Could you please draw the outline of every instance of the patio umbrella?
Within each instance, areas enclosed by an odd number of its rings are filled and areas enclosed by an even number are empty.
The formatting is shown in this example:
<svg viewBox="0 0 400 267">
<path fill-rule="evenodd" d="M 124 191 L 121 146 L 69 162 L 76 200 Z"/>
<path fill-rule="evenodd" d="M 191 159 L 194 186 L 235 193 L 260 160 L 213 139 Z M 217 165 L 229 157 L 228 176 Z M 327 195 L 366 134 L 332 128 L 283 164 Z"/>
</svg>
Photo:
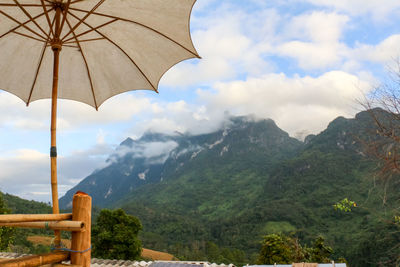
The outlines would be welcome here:
<svg viewBox="0 0 400 267">
<path fill-rule="evenodd" d="M 53 213 L 59 213 L 57 185 L 56 115 L 58 98 L 76 100 L 87 104 L 97 109 L 104 101 L 113 96 L 126 91 L 141 89 L 157 91 L 159 81 L 164 73 L 171 67 L 182 60 L 199 57 L 191 41 L 189 24 L 191 10 L 196 0 L 0 0 L 0 88 L 17 96 L 28 105 L 33 101 L 46 98 L 52 98 L 51 113 L 51 181 Z"/>
</svg>

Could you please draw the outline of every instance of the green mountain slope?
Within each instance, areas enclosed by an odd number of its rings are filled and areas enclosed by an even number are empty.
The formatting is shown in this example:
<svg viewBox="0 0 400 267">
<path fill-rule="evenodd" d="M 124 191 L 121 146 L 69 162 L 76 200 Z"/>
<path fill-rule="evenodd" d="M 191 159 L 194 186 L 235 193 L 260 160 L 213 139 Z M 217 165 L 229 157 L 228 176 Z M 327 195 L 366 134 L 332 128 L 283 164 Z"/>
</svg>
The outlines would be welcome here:
<svg viewBox="0 0 400 267">
<path fill-rule="evenodd" d="M 212 241 L 222 247 L 242 249 L 249 255 L 258 252 L 259 242 L 264 234 L 280 231 L 294 232 L 303 242 L 310 242 L 318 235 L 324 235 L 335 251 L 335 257 L 345 257 L 358 266 L 369 266 L 359 262 L 363 238 L 373 229 L 381 227 L 385 220 L 391 217 L 384 213 L 391 208 L 382 208 L 383 189 L 379 184 L 374 182 L 376 164 L 365 156 L 364 148 L 359 139 L 364 138 L 373 127 L 367 113 L 361 113 L 354 119 L 339 118 L 332 122 L 325 131 L 316 136 L 308 138 L 306 144 L 299 145 L 295 142 L 287 147 L 279 142 L 279 138 L 267 138 L 269 142 L 252 146 L 249 136 L 259 136 L 267 132 L 265 128 L 252 127 L 252 131 L 244 128 L 241 134 L 237 133 L 233 139 L 237 145 L 234 151 L 229 157 L 222 159 L 211 151 L 198 156 L 195 161 L 189 162 L 180 170 L 174 173 L 174 177 L 157 184 L 148 185 L 133 191 L 130 195 L 115 204 L 142 219 L 145 228 L 144 243 L 160 249 L 179 244 L 189 247 L 196 241 L 201 242 Z M 347 197 L 357 202 L 359 206 L 352 214 L 343 214 L 333 210 L 333 204 Z M 382 246 L 380 251 L 372 261 L 376 262 L 384 256 L 385 250 Z M 394 198 L 391 205 L 400 204 Z M 397 192 L 391 191 L 395 197 Z"/>
<path fill-rule="evenodd" d="M 324 235 L 329 245 L 335 249 L 334 258 L 346 257 L 353 266 L 379 266 L 378 262 L 391 262 L 400 251 L 390 247 L 399 237 L 399 230 L 391 224 L 393 208 L 400 206 L 397 179 L 393 179 L 385 192 L 381 181 L 375 177 L 377 164 L 367 156 L 364 142 L 374 137 L 374 124 L 367 112 L 361 112 L 353 119 L 337 118 L 320 134 L 307 137 L 304 143 L 292 138 L 271 120 L 257 120 L 247 117 L 234 117 L 218 131 L 198 136 L 184 135 L 169 136 L 149 133 L 136 141 L 128 139 L 122 143 L 116 154 L 111 156 L 109 166 L 92 174 L 70 191 L 83 190 L 94 196 L 94 205 L 123 208 L 129 213 L 139 217 L 145 227 L 142 236 L 144 246 L 169 252 L 184 259 L 213 260 L 209 258 L 212 242 L 221 247 L 226 260 L 241 264 L 253 260 L 258 252 L 262 235 L 278 232 L 290 233 L 298 237 L 302 243 L 309 243 L 319 235 Z M 341 213 L 334 210 L 333 204 L 347 197 L 359 205 L 350 213 Z M 383 238 L 379 246 L 370 240 L 379 236 Z M 68 203 L 68 194 L 62 199 L 62 203 Z M 146 147 L 154 153 L 146 153 Z"/>
<path fill-rule="evenodd" d="M 4 194 L 0 192 L 1 193 L 7 206 L 11 211 L 14 214 L 37 214 L 44 213 L 42 214 L 52 213 L 52 209 L 48 204 L 31 200 L 26 200 L 16 196 L 6 193 Z"/>
</svg>

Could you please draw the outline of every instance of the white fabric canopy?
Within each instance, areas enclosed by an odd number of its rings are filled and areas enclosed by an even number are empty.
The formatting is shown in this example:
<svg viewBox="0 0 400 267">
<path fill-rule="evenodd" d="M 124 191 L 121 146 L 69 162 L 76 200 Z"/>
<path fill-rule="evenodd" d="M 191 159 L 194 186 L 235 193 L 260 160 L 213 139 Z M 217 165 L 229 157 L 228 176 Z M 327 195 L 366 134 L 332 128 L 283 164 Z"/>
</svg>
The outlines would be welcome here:
<svg viewBox="0 0 400 267">
<path fill-rule="evenodd" d="M 0 89 L 4 90 L 16 95 L 28 104 L 38 99 L 51 98 L 52 91 L 53 65 L 52 41 L 54 28 L 50 29 L 49 23 L 54 26 L 55 6 L 61 4 L 63 12 L 60 19 L 64 22 L 60 36 L 62 47 L 60 54 L 60 64 L 58 98 L 75 100 L 91 105 L 97 109 L 105 100 L 117 94 L 131 90 L 144 89 L 157 91 L 159 81 L 164 73 L 173 65 L 185 59 L 199 57 L 193 45 L 190 35 L 189 21 L 191 10 L 196 0 L 63 0 L 59 2 L 55 0 L 0 0 Z"/>
</svg>

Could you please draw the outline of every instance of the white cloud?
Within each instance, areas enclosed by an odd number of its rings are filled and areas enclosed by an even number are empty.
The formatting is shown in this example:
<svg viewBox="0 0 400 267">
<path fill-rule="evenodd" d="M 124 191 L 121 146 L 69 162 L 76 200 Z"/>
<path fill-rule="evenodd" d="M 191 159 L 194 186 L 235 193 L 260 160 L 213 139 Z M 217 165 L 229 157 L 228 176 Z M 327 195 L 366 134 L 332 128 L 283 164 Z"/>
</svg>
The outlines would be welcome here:
<svg viewBox="0 0 400 267">
<path fill-rule="evenodd" d="M 235 115 L 243 115 L 252 114 L 262 118 L 272 118 L 283 129 L 293 135 L 300 131 L 306 130 L 310 133 L 317 133 L 325 128 L 329 122 L 337 116 L 343 115 L 352 116 L 355 111 L 356 102 L 370 87 L 368 83 L 351 74 L 339 71 L 330 71 L 316 78 L 307 76 L 303 77 L 296 76 L 291 78 L 283 74 L 270 74 L 257 78 L 250 78 L 245 81 L 237 81 L 225 83 L 216 83 L 214 92 L 200 90 L 199 95 L 208 105 L 208 111 L 212 114 L 227 110 Z"/>
<path fill-rule="evenodd" d="M 153 142 L 147 143 L 143 146 L 143 150 L 142 152 L 144 157 L 149 158 L 153 157 L 157 157 L 165 155 L 168 155 L 172 150 L 178 146 L 177 142 L 172 141 L 169 141 L 165 142 Z"/>
<path fill-rule="evenodd" d="M 124 146 L 119 146 L 111 155 L 107 160 L 105 167 L 116 162 L 120 159 L 128 155 L 133 159 L 142 158 L 146 158 L 146 163 L 151 164 L 160 164 L 164 163 L 167 159 L 170 152 L 178 146 L 178 143 L 172 140 L 158 141 L 152 141 L 148 142 L 137 140 L 132 147 Z"/>
<path fill-rule="evenodd" d="M 286 27 L 284 32 L 284 36 L 290 39 L 303 39 L 310 40 L 317 43 L 334 43 L 338 41 L 342 36 L 344 26 L 348 23 L 349 17 L 345 15 L 334 13 L 330 13 L 322 11 L 314 11 L 314 12 L 303 14 L 293 17 Z"/>
<path fill-rule="evenodd" d="M 214 83 L 213 90 L 207 89 L 198 89 L 198 104 L 190 104 L 184 101 L 173 102 L 162 104 L 165 108 L 163 113 L 137 123 L 131 130 L 132 135 L 139 136 L 147 129 L 172 135 L 175 131 L 197 134 L 207 133 L 218 129 L 226 118 L 225 113 L 236 115 L 244 115 L 253 114 L 259 118 L 271 118 L 284 130 L 295 136 L 300 132 L 317 133 L 325 128 L 329 122 L 338 116 L 353 116 L 359 109 L 357 101 L 372 88 L 371 84 L 375 81 L 373 76 L 365 72 L 361 72 L 357 75 L 341 71 L 329 71 L 317 77 L 295 75 L 291 78 L 282 73 L 278 74 L 273 73 L 249 78 L 243 81 L 238 80 L 234 81 Z"/>
<path fill-rule="evenodd" d="M 340 11 L 346 12 L 353 15 L 365 15 L 372 14 L 376 20 L 377 19 L 382 20 L 391 13 L 398 13 L 400 6 L 400 2 L 396 0 L 387 0 L 383 1 L 379 0 L 335 0 L 336 1 L 328 0 L 306 0 L 306 1 L 315 5 L 320 6 L 330 7 Z"/>
<path fill-rule="evenodd" d="M 218 80 L 226 80 L 231 79 L 242 73 L 248 73 L 257 74 L 274 69 L 270 63 L 264 60 L 260 55 L 271 49 L 271 44 L 275 31 L 275 27 L 280 19 L 278 13 L 273 9 L 265 9 L 251 14 L 233 7 L 226 3 L 206 16 L 196 20 L 197 29 L 191 34 L 197 50 L 202 58 L 201 60 L 193 60 L 181 63 L 166 73 L 162 81 L 162 84 L 173 87 L 177 86 L 182 87 L 186 87 L 195 84 L 210 84 Z"/>
<path fill-rule="evenodd" d="M 163 113 L 143 120 L 135 124 L 135 125 L 130 131 L 130 136 L 141 136 L 142 132 L 149 131 L 167 134 L 174 134 L 177 132 L 183 133 L 200 134 L 207 133 L 218 129 L 221 125 L 221 123 L 224 119 L 224 110 L 221 110 L 215 114 L 210 114 L 206 104 L 189 104 L 184 101 L 177 101 L 179 102 L 164 103 L 165 108 Z"/>
<path fill-rule="evenodd" d="M 87 105 L 78 102 L 65 100 L 60 100 L 59 117 L 60 121 L 64 120 L 66 122 L 65 126 L 71 128 L 86 124 L 103 124 L 113 123 L 121 121 L 129 121 L 133 116 L 143 112 L 151 112 L 159 107 L 153 105 L 149 98 L 135 96 L 135 92 L 131 93 L 125 93 L 114 97 L 108 100 L 100 107 L 98 111 Z"/>
<path fill-rule="evenodd" d="M 400 34 L 395 34 L 388 37 L 376 45 L 371 45 L 359 43 L 356 46 L 353 50 L 349 51 L 350 55 L 348 56 L 360 61 L 367 61 L 379 63 L 384 64 L 389 64 L 391 63 L 400 56 Z"/>
<path fill-rule="evenodd" d="M 338 65 L 341 63 L 344 54 L 348 47 L 340 42 L 344 28 L 349 19 L 347 16 L 334 13 L 329 13 L 320 11 L 316 11 L 309 14 L 303 14 L 292 18 L 286 26 L 282 38 L 287 40 L 277 44 L 275 49 L 279 55 L 286 56 L 296 59 L 300 67 L 305 70 L 312 69 L 324 69 Z"/>
<path fill-rule="evenodd" d="M 305 70 L 321 69 L 325 69 L 329 67 L 333 67 L 337 66 L 341 62 L 343 58 L 340 51 L 346 50 L 346 47 L 337 43 L 328 43 L 320 44 L 305 42 L 296 41 L 292 41 L 281 45 L 277 48 L 277 52 L 281 55 L 291 57 L 297 60 L 300 67 Z"/>
<path fill-rule="evenodd" d="M 0 155 L 0 180 L 1 186 L 0 190 L 26 198 L 38 200 L 46 202 L 50 201 L 50 160 L 49 155 L 33 150 L 22 149 L 18 150 L 5 152 Z M 113 150 L 109 145 L 97 145 L 86 151 L 75 151 L 71 154 L 67 156 L 59 156 L 58 161 L 58 170 L 59 198 L 69 189 L 82 179 L 88 175 L 94 170 L 105 165 L 105 159 Z"/>
<path fill-rule="evenodd" d="M 126 93 L 114 97 L 110 99 L 101 106 L 98 111 L 88 105 L 74 101 L 66 100 L 59 100 L 58 104 L 57 123 L 58 129 L 64 130 L 75 129 L 82 126 L 99 124 L 104 125 L 124 121 L 129 121 L 134 116 L 143 112 L 162 112 L 161 107 L 154 103 L 149 98 L 137 96 L 138 92 Z M 3 116 L 0 116 L 0 125 L 29 131 L 34 130 L 48 131 L 50 123 L 50 100 L 40 100 L 32 103 L 27 107 L 15 96 L 5 92 L 0 94 L 0 112 Z"/>
</svg>

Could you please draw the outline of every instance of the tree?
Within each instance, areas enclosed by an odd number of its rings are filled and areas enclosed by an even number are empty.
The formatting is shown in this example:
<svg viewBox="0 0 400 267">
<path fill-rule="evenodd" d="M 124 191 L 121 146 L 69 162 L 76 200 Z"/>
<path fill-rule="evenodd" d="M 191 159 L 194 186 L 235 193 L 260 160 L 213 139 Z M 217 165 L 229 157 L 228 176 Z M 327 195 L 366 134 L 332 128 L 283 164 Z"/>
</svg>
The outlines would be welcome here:
<svg viewBox="0 0 400 267">
<path fill-rule="evenodd" d="M 322 236 L 318 236 L 320 237 L 317 237 L 313 244 L 313 248 L 308 249 L 309 253 L 309 261 L 311 262 L 324 263 L 330 262 L 330 257 L 333 252 L 332 248 L 324 244 L 325 240 Z"/>
<path fill-rule="evenodd" d="M 369 256 L 356 259 L 355 262 L 359 261 L 362 266 L 368 264 L 375 266 L 398 266 L 400 262 L 399 252 L 400 222 L 398 192 L 397 188 L 400 182 L 400 92 L 400 61 L 397 60 L 395 67 L 390 70 L 388 79 L 369 94 L 362 103 L 361 103 L 368 112 L 376 127 L 371 135 L 363 140 L 370 155 L 377 159 L 379 165 L 377 168 L 379 181 L 383 183 L 382 209 L 383 211 L 380 220 L 367 231 L 366 237 L 361 244 L 359 249 L 363 254 Z"/>
<path fill-rule="evenodd" d="M 138 232 L 142 229 L 142 225 L 138 218 L 127 214 L 121 209 L 114 210 L 102 209 L 98 217 L 92 231 L 93 255 L 96 257 L 111 259 L 136 260 L 140 258 L 142 247 L 141 242 L 138 238 Z"/>
<path fill-rule="evenodd" d="M 370 154 L 374 156 L 380 160 L 381 164 L 380 168 L 381 172 L 386 178 L 390 177 L 394 174 L 400 174 L 400 61 L 397 61 L 397 69 L 392 69 L 389 73 L 389 78 L 381 85 L 375 88 L 361 103 L 363 107 L 367 110 L 375 124 L 376 128 L 374 132 L 370 134 L 368 139 L 364 140 L 369 150 Z"/>
<path fill-rule="evenodd" d="M 285 235 L 281 234 L 272 234 L 264 236 L 261 249 L 257 262 L 259 264 L 272 264 L 276 263 L 281 264 L 289 264 L 293 262 L 301 261 L 304 257 L 303 249 L 296 238 L 291 238 Z"/>
<path fill-rule="evenodd" d="M 291 237 L 281 234 L 271 234 L 264 237 L 261 249 L 257 263 L 260 264 L 272 264 L 276 263 L 281 264 L 290 264 L 294 262 L 312 262 L 321 263 L 330 262 L 330 258 L 333 252 L 333 249 L 325 244 L 325 239 L 321 236 L 317 237 L 313 243 L 313 247 L 301 246 L 296 237 Z"/>
<path fill-rule="evenodd" d="M 10 245 L 13 243 L 14 239 L 15 229 L 8 227 L 0 227 L 0 251 L 5 251 L 9 250 Z M 11 210 L 7 208 L 7 207 L 4 201 L 2 192 L 1 194 L 0 192 L 0 214 L 7 214 L 11 213 Z"/>
</svg>

